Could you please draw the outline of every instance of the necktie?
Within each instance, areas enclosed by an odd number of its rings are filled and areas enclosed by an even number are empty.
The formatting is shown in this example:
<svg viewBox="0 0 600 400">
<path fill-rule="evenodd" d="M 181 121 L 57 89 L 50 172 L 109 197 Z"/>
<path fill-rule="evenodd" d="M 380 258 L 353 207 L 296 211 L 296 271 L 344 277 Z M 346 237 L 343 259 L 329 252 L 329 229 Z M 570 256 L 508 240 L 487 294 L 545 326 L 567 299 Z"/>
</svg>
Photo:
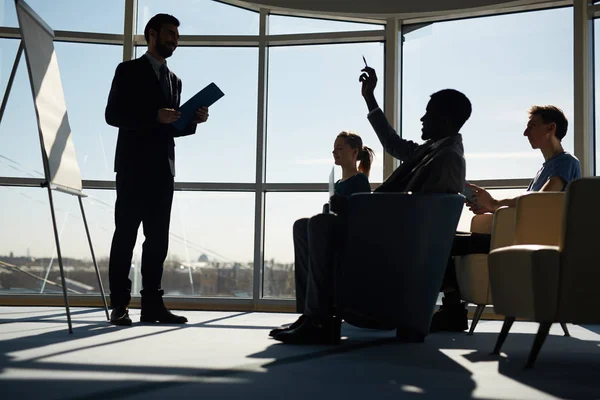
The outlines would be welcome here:
<svg viewBox="0 0 600 400">
<path fill-rule="evenodd" d="M 171 84 L 169 71 L 166 65 L 164 63 L 160 68 L 160 83 L 163 91 L 167 100 L 169 107 L 172 105 L 172 99 Z"/>
</svg>

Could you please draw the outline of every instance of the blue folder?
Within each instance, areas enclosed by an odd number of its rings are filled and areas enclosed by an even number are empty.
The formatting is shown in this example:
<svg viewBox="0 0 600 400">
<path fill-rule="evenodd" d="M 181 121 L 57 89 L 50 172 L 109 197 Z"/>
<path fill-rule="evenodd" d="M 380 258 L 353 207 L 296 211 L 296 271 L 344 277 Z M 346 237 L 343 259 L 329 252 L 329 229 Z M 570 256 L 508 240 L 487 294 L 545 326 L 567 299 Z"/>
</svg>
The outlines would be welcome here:
<svg viewBox="0 0 600 400">
<path fill-rule="evenodd" d="M 179 110 L 181 114 L 180 118 L 171 124 L 181 132 L 190 122 L 194 121 L 196 110 L 202 106 L 209 107 L 225 95 L 214 82 L 208 85 L 191 98 L 180 107 Z"/>
</svg>

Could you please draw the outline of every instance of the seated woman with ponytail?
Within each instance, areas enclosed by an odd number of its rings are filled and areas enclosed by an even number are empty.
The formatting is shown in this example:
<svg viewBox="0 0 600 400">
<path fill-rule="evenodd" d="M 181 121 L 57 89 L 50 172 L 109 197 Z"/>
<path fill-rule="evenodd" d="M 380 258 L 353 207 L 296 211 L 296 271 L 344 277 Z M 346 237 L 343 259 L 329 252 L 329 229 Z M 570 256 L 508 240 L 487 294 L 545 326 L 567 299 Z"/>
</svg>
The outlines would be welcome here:
<svg viewBox="0 0 600 400">
<path fill-rule="evenodd" d="M 355 133 L 343 131 L 337 137 L 334 143 L 333 155 L 335 164 L 341 166 L 342 170 L 342 178 L 335 183 L 335 193 L 330 200 L 331 210 L 338 215 L 345 216 L 346 214 L 347 198 L 355 193 L 370 192 L 370 186 L 368 178 L 374 154 L 373 150 L 368 147 L 363 145 L 361 137 Z"/>
<path fill-rule="evenodd" d="M 303 323 L 305 316 L 305 307 L 307 303 L 307 287 L 309 279 L 315 279 L 315 274 L 333 274 L 335 254 L 343 247 L 345 241 L 347 206 L 347 199 L 354 193 L 370 193 L 369 175 L 374 155 L 373 149 L 363 145 L 361 137 L 355 133 L 343 131 L 337 137 L 334 143 L 333 155 L 335 164 L 340 166 L 342 170 L 342 178 L 335 183 L 335 194 L 330 198 L 331 209 L 335 214 L 321 214 L 308 218 L 303 218 L 296 221 L 293 227 L 293 233 L 295 257 L 295 279 L 297 312 L 303 314 L 298 320 L 288 327 L 273 329 L 269 335 L 275 337 L 283 332 L 292 331 Z M 308 293 L 308 296 L 326 297 L 333 301 L 333 290 L 328 293 Z M 313 265 L 319 266 L 313 269 Z"/>
</svg>

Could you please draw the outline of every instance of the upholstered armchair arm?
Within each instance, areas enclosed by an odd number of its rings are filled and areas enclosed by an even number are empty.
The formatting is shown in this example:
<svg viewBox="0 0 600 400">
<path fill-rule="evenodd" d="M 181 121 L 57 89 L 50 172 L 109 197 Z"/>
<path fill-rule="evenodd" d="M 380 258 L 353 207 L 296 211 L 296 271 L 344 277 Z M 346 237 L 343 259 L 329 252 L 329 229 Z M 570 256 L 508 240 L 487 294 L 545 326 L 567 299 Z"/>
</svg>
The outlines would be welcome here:
<svg viewBox="0 0 600 400">
<path fill-rule="evenodd" d="M 529 193 L 518 198 L 516 210 L 514 242 L 515 245 L 524 244 L 531 244 L 555 246 L 560 246 L 563 220 L 564 193 L 560 192 L 539 192 L 537 193 Z"/>
<path fill-rule="evenodd" d="M 492 231 L 493 220 L 494 214 L 490 213 L 485 213 L 487 214 L 482 214 L 473 216 L 471 223 L 470 231 L 474 233 L 490 234 Z"/>
<path fill-rule="evenodd" d="M 491 251 L 488 259 L 489 267 L 489 277 L 494 299 L 494 309 L 497 314 L 547 322 L 556 320 L 558 297 L 560 254 L 558 246 L 530 245 L 514 245 Z"/>
<path fill-rule="evenodd" d="M 503 247 L 514 245 L 515 229 L 515 225 L 516 209 L 513 207 L 501 207 L 494 213 L 493 220 L 493 227 L 491 241 L 491 250 Z"/>
</svg>

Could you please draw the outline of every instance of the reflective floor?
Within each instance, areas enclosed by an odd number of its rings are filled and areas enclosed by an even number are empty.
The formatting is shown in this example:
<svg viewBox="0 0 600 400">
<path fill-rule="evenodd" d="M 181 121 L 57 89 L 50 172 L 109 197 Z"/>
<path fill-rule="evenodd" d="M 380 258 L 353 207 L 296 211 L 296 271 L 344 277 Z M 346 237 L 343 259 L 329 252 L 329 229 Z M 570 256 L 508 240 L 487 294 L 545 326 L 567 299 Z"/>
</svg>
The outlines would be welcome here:
<svg viewBox="0 0 600 400">
<path fill-rule="evenodd" d="M 538 324 L 516 322 L 499 358 L 490 354 L 501 326 L 501 321 L 480 321 L 474 336 L 463 334 L 431 334 L 423 344 L 404 344 L 392 342 L 393 332 L 364 330 L 344 324 L 342 346 L 294 346 L 282 345 L 267 337 L 270 328 L 296 320 L 294 314 L 184 311 L 190 322 L 184 326 L 163 326 L 139 324 L 139 310 L 130 310 L 135 325 L 124 329 L 108 325 L 101 309 L 73 308 L 74 334 L 68 334 L 64 308 L 0 307 L 0 391 L 2 399 L 65 399 L 266 398 L 270 399 L 347 398 L 397 399 L 404 397 L 437 398 L 534 399 L 569 398 L 600 398 L 600 326 L 569 326 L 572 337 L 563 337 L 559 324 L 553 327 L 533 370 L 523 369 Z"/>
</svg>

